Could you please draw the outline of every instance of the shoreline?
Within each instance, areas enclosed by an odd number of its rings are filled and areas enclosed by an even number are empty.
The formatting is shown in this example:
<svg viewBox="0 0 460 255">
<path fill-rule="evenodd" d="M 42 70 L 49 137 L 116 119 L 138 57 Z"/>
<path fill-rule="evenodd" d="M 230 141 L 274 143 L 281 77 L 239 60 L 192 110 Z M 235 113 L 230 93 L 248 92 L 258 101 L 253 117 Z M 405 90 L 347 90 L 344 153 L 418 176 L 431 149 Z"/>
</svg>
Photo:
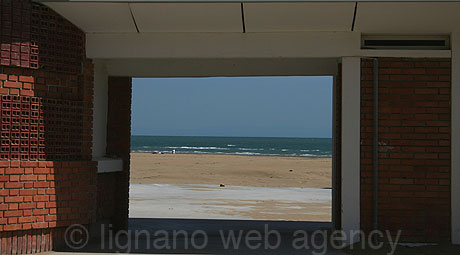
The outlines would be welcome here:
<svg viewBox="0 0 460 255">
<path fill-rule="evenodd" d="M 229 153 L 199 153 L 179 152 L 174 153 L 176 154 L 168 153 L 144 152 L 140 151 L 131 151 L 130 154 L 137 153 L 142 154 L 163 155 L 202 155 L 223 156 L 231 156 L 252 157 L 270 157 L 291 158 L 298 158 L 319 159 L 331 159 L 332 161 L 332 156 L 323 156 L 325 157 L 319 156 L 295 156 L 289 155 L 285 156 L 281 155 L 272 155 L 262 154 L 256 155 Z"/>
</svg>

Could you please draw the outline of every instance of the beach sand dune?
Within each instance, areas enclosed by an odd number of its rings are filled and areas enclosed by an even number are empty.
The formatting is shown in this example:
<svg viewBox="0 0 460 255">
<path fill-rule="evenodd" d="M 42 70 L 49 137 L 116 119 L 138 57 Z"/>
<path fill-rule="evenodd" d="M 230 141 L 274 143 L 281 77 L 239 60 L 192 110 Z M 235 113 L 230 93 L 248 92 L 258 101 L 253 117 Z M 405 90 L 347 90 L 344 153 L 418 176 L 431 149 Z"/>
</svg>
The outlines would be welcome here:
<svg viewBox="0 0 460 255">
<path fill-rule="evenodd" d="M 260 156 L 242 156 L 234 155 L 162 154 L 140 153 L 131 153 L 131 184 L 201 184 L 218 185 L 222 183 L 226 185 L 257 187 L 287 187 L 310 188 L 331 188 L 332 164 L 331 158 L 282 157 Z"/>
</svg>

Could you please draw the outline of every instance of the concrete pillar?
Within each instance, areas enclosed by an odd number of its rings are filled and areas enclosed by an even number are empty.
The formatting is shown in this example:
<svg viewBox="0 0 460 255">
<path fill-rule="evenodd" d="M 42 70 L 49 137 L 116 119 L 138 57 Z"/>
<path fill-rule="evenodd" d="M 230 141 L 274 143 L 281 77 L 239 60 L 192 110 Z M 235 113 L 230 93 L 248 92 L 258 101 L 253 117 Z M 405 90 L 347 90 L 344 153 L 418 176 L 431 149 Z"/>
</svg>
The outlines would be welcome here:
<svg viewBox="0 0 460 255">
<path fill-rule="evenodd" d="M 92 153 L 93 159 L 104 157 L 106 155 L 107 137 L 107 122 L 108 100 L 108 76 L 106 67 L 104 63 L 97 61 L 94 65 L 94 91 L 93 122 L 93 148 Z"/>
<path fill-rule="evenodd" d="M 349 235 L 350 231 L 356 231 L 360 230 L 360 57 L 344 57 L 342 60 L 342 142 L 341 146 L 342 160 L 342 189 L 341 193 L 342 197 L 342 230 L 346 232 L 348 239 L 344 242 L 350 244 L 359 241 L 359 235 L 353 236 Z"/>
</svg>

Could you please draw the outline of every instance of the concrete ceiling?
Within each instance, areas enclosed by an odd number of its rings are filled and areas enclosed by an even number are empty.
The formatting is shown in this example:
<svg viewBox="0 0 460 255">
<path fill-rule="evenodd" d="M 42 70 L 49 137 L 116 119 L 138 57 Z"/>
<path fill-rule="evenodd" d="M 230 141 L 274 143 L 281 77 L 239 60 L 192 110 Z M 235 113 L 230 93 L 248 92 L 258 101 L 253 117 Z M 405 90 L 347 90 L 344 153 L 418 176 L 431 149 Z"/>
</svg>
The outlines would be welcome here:
<svg viewBox="0 0 460 255">
<path fill-rule="evenodd" d="M 401 34 L 447 34 L 459 28 L 460 22 L 460 3 L 434 2 L 428 3 L 409 3 L 359 3 L 356 15 L 355 30 L 360 31 L 364 33 Z"/>
<path fill-rule="evenodd" d="M 244 13 L 246 28 L 246 32 L 275 32 L 308 31 L 351 31 L 351 28 L 353 20 L 355 3 L 262 3 L 249 3 L 244 5 Z"/>
<path fill-rule="evenodd" d="M 237 3 L 181 3 L 164 3 L 160 4 L 139 3 L 135 4 L 129 4 L 134 18 L 140 32 L 227 32 L 242 32 L 241 4 Z"/>
<path fill-rule="evenodd" d="M 456 2 L 304 2 L 278 3 L 171 3 L 149 3 L 133 2 L 129 3 L 105 2 L 44 2 L 46 4 L 68 19 L 87 33 L 138 33 L 161 32 L 282 32 L 309 31 L 359 31 L 364 33 L 407 34 L 431 34 L 448 33 L 460 27 L 460 3 Z"/>
<path fill-rule="evenodd" d="M 50 7 L 87 33 L 95 33 L 99 32 L 104 33 L 133 32 L 133 33 L 137 32 L 136 27 L 131 14 L 129 4 L 127 3 L 59 3 L 45 3 Z"/>
</svg>

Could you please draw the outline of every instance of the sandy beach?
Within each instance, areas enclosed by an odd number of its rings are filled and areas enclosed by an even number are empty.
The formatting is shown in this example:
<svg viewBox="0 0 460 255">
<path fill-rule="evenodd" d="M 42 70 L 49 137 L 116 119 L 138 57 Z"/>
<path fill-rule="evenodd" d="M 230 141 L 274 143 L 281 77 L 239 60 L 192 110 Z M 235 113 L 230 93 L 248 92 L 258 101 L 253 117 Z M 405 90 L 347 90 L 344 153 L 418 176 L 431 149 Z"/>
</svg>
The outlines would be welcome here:
<svg viewBox="0 0 460 255">
<path fill-rule="evenodd" d="M 261 220 L 318 221 L 331 221 L 331 158 L 325 158 L 250 156 L 198 154 L 167 154 L 131 153 L 130 217 L 139 218 L 173 218 Z M 224 188 L 219 187 L 221 183 L 225 184 Z"/>
<path fill-rule="evenodd" d="M 327 188 L 331 188 L 332 162 L 331 158 L 284 157 L 256 156 L 251 156 L 196 154 L 162 154 L 140 153 L 131 153 L 131 184 L 199 184 L 218 185 L 222 183 L 226 185 L 238 186 L 263 187 Z"/>
</svg>

